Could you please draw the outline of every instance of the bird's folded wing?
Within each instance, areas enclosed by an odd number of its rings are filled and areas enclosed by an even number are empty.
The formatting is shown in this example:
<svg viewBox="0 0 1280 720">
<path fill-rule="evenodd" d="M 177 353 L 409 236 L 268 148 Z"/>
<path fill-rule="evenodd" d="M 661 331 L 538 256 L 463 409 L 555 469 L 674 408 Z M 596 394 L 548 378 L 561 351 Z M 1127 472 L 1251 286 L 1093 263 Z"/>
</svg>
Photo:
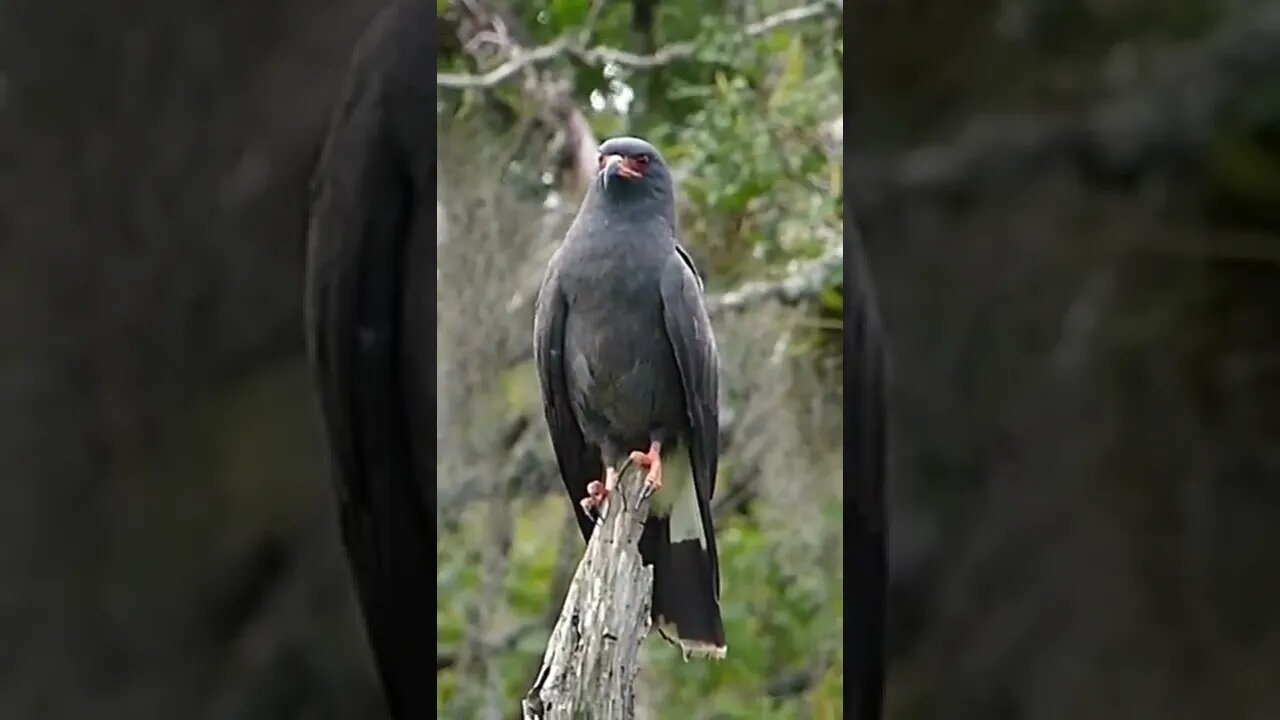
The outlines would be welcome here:
<svg viewBox="0 0 1280 720">
<path fill-rule="evenodd" d="M 566 360 L 564 352 L 565 322 L 568 308 L 557 282 L 554 257 L 537 298 L 534 322 L 534 352 L 546 419 L 552 440 L 554 452 L 577 520 L 584 538 L 588 540 L 595 524 L 578 502 L 586 495 L 586 487 L 591 480 L 600 478 L 602 471 L 600 458 L 587 444 L 572 410 L 566 379 Z"/>
<path fill-rule="evenodd" d="M 663 271 L 661 286 L 665 330 L 672 347 L 681 376 L 692 437 L 694 473 L 701 470 L 710 474 L 705 479 L 708 499 L 714 495 L 714 477 L 718 459 L 718 351 L 703 298 L 699 279 L 685 253 L 679 249 Z"/>
</svg>

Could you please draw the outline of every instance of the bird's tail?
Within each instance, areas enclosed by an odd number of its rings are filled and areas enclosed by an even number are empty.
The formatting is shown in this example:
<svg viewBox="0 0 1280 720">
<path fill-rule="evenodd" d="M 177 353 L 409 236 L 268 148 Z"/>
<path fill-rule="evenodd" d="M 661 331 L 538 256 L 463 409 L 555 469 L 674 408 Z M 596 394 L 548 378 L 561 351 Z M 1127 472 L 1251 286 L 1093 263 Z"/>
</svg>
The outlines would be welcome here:
<svg viewBox="0 0 1280 720">
<path fill-rule="evenodd" d="M 724 657 L 726 653 L 725 635 L 719 605 L 718 559 L 713 535 L 705 525 L 688 466 L 681 451 L 673 462 L 664 458 L 664 486 L 655 495 L 653 509 L 640 539 L 639 548 L 644 561 L 654 568 L 652 613 L 655 626 L 667 640 L 681 647 L 685 657 L 696 656 Z"/>
</svg>

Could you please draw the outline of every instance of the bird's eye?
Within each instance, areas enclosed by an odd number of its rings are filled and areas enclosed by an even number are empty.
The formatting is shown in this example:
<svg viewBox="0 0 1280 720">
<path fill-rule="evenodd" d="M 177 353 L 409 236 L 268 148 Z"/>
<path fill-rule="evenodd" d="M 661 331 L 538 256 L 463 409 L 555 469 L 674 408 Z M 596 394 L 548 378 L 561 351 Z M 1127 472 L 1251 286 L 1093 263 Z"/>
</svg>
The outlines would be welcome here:
<svg viewBox="0 0 1280 720">
<path fill-rule="evenodd" d="M 599 153 L 597 159 L 598 169 L 603 169 L 605 162 L 605 157 L 603 153 Z"/>
<path fill-rule="evenodd" d="M 634 159 L 639 165 L 643 166 L 648 164 L 650 160 L 649 155 L 637 155 Z"/>
</svg>

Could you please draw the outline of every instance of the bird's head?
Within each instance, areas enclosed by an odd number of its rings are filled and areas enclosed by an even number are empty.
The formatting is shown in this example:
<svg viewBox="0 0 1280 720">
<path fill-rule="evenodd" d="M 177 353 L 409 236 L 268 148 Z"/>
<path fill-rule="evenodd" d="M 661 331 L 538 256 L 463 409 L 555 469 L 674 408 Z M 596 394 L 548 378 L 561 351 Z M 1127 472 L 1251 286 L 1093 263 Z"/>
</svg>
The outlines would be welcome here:
<svg viewBox="0 0 1280 720">
<path fill-rule="evenodd" d="M 608 139 L 599 147 L 598 170 L 598 179 L 607 195 L 618 199 L 663 196 L 670 194 L 672 185 L 671 175 L 661 155 L 653 145 L 640 138 L 623 136 Z"/>
</svg>

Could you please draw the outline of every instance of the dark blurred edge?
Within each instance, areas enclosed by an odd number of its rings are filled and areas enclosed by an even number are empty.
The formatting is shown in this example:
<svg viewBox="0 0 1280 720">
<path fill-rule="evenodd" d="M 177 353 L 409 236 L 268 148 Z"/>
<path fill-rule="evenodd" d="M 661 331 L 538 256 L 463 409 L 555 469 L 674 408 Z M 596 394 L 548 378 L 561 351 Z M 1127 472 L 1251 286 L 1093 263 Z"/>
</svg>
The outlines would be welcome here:
<svg viewBox="0 0 1280 720">
<path fill-rule="evenodd" d="M 334 478 L 345 550 L 356 585 L 365 626 L 391 714 L 398 720 L 416 720 L 434 715 L 434 681 L 426 681 L 436 633 L 427 618 L 434 593 L 427 570 L 435 564 L 430 560 L 427 505 L 435 503 L 432 490 L 435 428 L 434 347 L 434 323 L 423 322 L 429 294 L 435 283 L 434 213 L 424 213 L 427 203 L 434 209 L 434 71 L 434 13 L 421 0 L 401 0 L 384 7 L 359 40 L 314 179 L 307 286 L 307 319 L 309 344 L 334 461 Z"/>
<path fill-rule="evenodd" d="M 848 215 L 847 199 L 843 199 L 845 216 L 844 316 L 844 471 L 846 494 L 852 497 L 852 508 L 846 505 L 845 634 L 846 679 L 848 691 L 846 706 L 857 720 L 879 720 L 882 711 L 885 674 L 885 601 L 887 581 L 886 535 L 884 492 L 887 470 L 887 352 L 881 325 L 877 296 L 858 226 Z"/>
<path fill-rule="evenodd" d="M 848 87 L 860 80 L 857 24 L 850 33 L 848 23 L 841 23 L 846 49 L 852 33 L 855 52 L 844 52 L 843 143 L 840 182 L 842 217 L 844 221 L 844 420 L 845 444 L 843 456 L 846 497 L 852 497 L 852 509 L 846 501 L 845 524 L 845 629 L 846 710 L 854 720 L 880 720 L 883 711 L 886 664 L 887 529 L 884 494 L 888 465 L 888 353 L 882 329 L 879 302 L 857 218 L 851 215 L 845 181 L 851 131 L 857 138 L 859 89 Z"/>
</svg>

